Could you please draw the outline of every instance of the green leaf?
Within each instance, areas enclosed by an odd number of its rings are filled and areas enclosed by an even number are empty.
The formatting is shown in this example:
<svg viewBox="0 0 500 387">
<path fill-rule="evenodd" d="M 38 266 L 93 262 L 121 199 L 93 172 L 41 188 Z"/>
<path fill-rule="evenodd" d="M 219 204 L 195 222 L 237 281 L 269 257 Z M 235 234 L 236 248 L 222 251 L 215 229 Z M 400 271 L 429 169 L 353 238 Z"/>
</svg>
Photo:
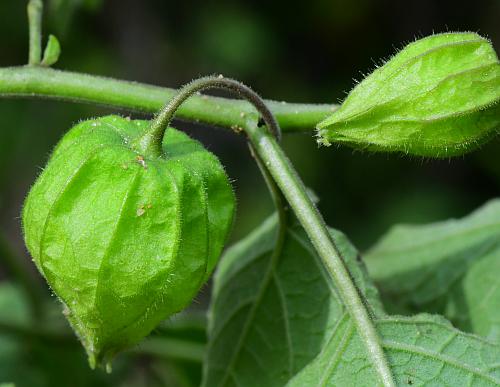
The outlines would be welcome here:
<svg viewBox="0 0 500 387">
<path fill-rule="evenodd" d="M 416 41 L 408 45 L 381 67 L 377 69 L 354 88 L 338 110 L 317 125 L 320 142 L 327 145 L 333 142 L 346 144 L 361 149 L 390 152 L 394 151 L 424 156 L 443 157 L 462 154 L 474 149 L 491 138 L 500 126 L 500 63 L 491 42 L 474 32 L 437 34 Z"/>
<path fill-rule="evenodd" d="M 453 297 L 451 302 L 455 301 L 453 307 L 454 315 L 463 317 L 460 321 L 463 325 L 470 324 L 471 330 L 475 333 L 482 335 L 493 341 L 500 342 L 500 244 L 499 242 L 496 249 L 487 254 L 468 271 L 461 282 L 461 286 L 456 288 L 453 293 Z M 468 317 L 469 321 L 462 321 Z"/>
<path fill-rule="evenodd" d="M 204 374 L 204 386 L 238 385 L 243 386 L 282 386 L 311 361 L 322 349 L 345 310 L 335 289 L 302 229 L 298 225 L 288 226 L 281 254 L 274 261 L 270 259 L 276 232 L 276 218 L 272 217 L 246 238 L 231 248 L 224 256 L 216 272 L 209 319 L 209 345 Z M 366 295 L 377 314 L 382 314 L 377 292 L 368 280 L 365 272 L 357 263 L 357 252 L 342 233 L 332 231 L 333 235 L 360 290 Z"/>
<path fill-rule="evenodd" d="M 49 35 L 48 42 L 46 48 L 45 48 L 41 65 L 49 67 L 56 63 L 58 61 L 61 51 L 60 43 L 57 38 L 53 35 Z"/>
<path fill-rule="evenodd" d="M 377 386 L 379 382 L 352 321 L 340 301 L 329 277 L 324 273 L 323 268 L 302 229 L 296 225 L 287 228 L 283 250 L 276 261 L 270 261 L 276 230 L 275 218 L 267 221 L 257 230 L 229 250 L 223 258 L 216 274 L 209 318 L 209 344 L 204 373 L 204 386 L 318 386 Z M 376 318 L 375 322 L 396 381 L 400 385 L 444 384 L 461 385 L 468 381 L 473 385 L 500 385 L 499 346 L 455 329 L 444 319 L 436 316 L 422 315 L 411 318 L 385 315 L 379 303 L 377 291 L 370 282 L 354 248 L 342 234 L 333 230 L 333 236 L 341 250 L 356 283 L 374 310 Z"/>
<path fill-rule="evenodd" d="M 499 346 L 474 336 L 463 333 L 455 329 L 443 318 L 427 315 L 419 315 L 412 318 L 398 317 L 390 317 L 379 319 L 376 325 L 398 386 L 493 386 L 500 386 L 500 365 L 498 361 L 500 354 Z M 333 332 L 320 355 L 306 368 L 286 385 L 291 386 L 344 386 L 369 387 L 378 385 L 378 381 L 363 350 L 363 345 L 358 336 L 351 321 L 346 317 Z"/>
<path fill-rule="evenodd" d="M 451 220 L 422 226 L 400 225 L 395 226 L 366 254 L 365 259 L 370 274 L 381 290 L 387 307 L 404 312 L 431 310 L 435 312 L 443 313 L 461 328 L 498 340 L 500 333 L 500 310 L 499 306 L 500 294 L 499 283 L 496 268 L 500 268 L 500 200 L 496 199 L 489 202 L 468 216 L 458 220 Z"/>
</svg>

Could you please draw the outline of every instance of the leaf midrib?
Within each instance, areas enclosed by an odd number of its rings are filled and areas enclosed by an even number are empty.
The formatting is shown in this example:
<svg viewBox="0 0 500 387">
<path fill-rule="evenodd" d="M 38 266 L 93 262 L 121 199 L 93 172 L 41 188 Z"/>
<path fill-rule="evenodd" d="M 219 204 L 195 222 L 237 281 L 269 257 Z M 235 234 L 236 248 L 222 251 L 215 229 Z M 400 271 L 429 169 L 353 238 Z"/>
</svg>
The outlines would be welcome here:
<svg viewBox="0 0 500 387">
<path fill-rule="evenodd" d="M 223 375 L 221 381 L 218 385 L 222 387 L 225 386 L 229 378 L 233 372 L 233 367 L 241 352 L 244 341 L 250 330 L 251 324 L 259 307 L 263 297 L 267 290 L 270 282 L 275 271 L 276 265 L 282 253 L 283 243 L 276 250 L 272 251 L 268 267 L 262 281 L 261 285 L 248 314 L 248 316 L 243 327 L 238 341 Z M 285 231 L 287 234 L 288 230 Z"/>
</svg>

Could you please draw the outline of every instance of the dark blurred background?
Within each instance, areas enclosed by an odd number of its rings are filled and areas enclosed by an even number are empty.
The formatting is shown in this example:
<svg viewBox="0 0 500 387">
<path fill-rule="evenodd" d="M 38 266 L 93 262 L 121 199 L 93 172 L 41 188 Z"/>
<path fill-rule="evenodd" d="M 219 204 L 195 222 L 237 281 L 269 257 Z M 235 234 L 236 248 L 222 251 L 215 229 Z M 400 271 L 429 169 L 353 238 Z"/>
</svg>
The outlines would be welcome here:
<svg viewBox="0 0 500 387">
<path fill-rule="evenodd" d="M 62 43 L 62 55 L 57 68 L 176 87 L 200 75 L 219 73 L 244 81 L 266 98 L 294 102 L 340 102 L 356 80 L 405 43 L 434 32 L 471 30 L 491 38 L 498 52 L 500 45 L 500 0 L 455 1 L 400 0 L 311 0 L 306 2 L 274 1 L 217 1 L 53 0 L 45 2 L 44 32 L 56 34 Z M 472 154 L 455 159 L 435 161 L 390 155 L 355 152 L 347 148 L 318 148 L 311 134 L 291 134 L 284 137 L 283 146 L 306 183 L 320 198 L 319 206 L 328 224 L 345 232 L 361 251 L 366 249 L 395 222 L 423 223 L 465 215 L 488 199 L 497 196 L 500 188 L 500 144 L 498 139 Z M 200 376 L 199 362 L 176 355 L 147 353 L 124 355 L 111 376 L 89 371 L 81 349 L 69 337 L 64 344 L 48 341 L 31 332 L 25 296 L 15 284 L 12 266 L 9 271 L 0 261 L 0 315 L 8 313 L 26 324 L 26 331 L 0 336 L 0 382 L 16 381 L 16 386 L 69 386 L 105 385 L 116 386 L 196 386 Z M 116 111 L 93 106 L 36 100 L 0 99 L 0 254 L 8 255 L 26 267 L 33 269 L 22 240 L 19 217 L 24 197 L 61 135 L 79 120 Z M 219 156 L 233 180 L 238 199 L 237 218 L 231 241 L 241 238 L 272 212 L 272 205 L 258 171 L 247 150 L 245 141 L 223 130 L 194 125 L 178 124 Z M 28 33 L 24 0 L 1 0 L 0 5 L 0 67 L 27 63 Z M 196 302 L 194 319 L 186 326 L 164 327 L 165 335 L 158 333 L 159 339 L 183 336 L 202 345 L 204 338 L 199 326 L 204 319 L 196 311 L 206 307 L 209 290 L 205 289 Z M 29 279 L 40 285 L 40 293 L 48 293 L 36 273 Z M 39 323 L 50 328 L 59 323 L 65 332 L 64 322 L 48 323 L 46 317 Z M 53 297 L 49 303 L 57 305 Z"/>
</svg>

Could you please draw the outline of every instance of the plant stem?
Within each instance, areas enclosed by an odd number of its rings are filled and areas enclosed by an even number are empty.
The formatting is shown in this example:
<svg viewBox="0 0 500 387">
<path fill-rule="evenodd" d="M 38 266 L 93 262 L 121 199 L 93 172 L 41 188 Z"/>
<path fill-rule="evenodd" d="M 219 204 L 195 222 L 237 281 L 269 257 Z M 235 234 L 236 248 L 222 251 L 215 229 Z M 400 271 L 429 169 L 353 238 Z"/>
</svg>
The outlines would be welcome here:
<svg viewBox="0 0 500 387">
<path fill-rule="evenodd" d="M 42 53 L 42 22 L 43 4 L 42 0 L 30 0 L 27 7 L 28 20 L 29 24 L 29 65 L 38 65 L 41 63 Z"/>
<path fill-rule="evenodd" d="M 274 195 L 274 182 L 279 187 L 302 225 L 336 286 L 366 348 L 370 359 L 384 386 L 388 387 L 396 386 L 370 313 L 363 297 L 356 287 L 342 257 L 331 236 L 322 217 L 309 197 L 304 185 L 276 140 L 280 138 L 280 128 L 273 115 L 259 95 L 246 86 L 234 80 L 222 77 L 203 77 L 184 86 L 179 92 L 160 112 L 149 128 L 136 145 L 144 152 L 152 151 L 157 153 L 161 152 L 161 145 L 164 134 L 177 110 L 193 93 L 210 88 L 222 88 L 237 94 L 251 102 L 260 114 L 266 126 L 260 125 L 254 113 L 248 116 L 245 125 L 241 126 L 247 135 L 259 165 L 264 167 L 267 171 L 264 176 L 268 181 L 268 172 L 274 181 L 270 187 L 279 210 L 285 208 L 279 203 L 281 195 Z M 280 211 L 280 221 L 286 221 L 285 212 Z"/>
<path fill-rule="evenodd" d="M 396 386 L 379 339 L 378 334 L 362 297 L 354 284 L 342 257 L 329 233 L 322 217 L 308 195 L 305 187 L 288 159 L 279 145 L 265 128 L 254 125 L 247 125 L 245 128 L 254 149 L 263 161 L 295 213 L 332 278 L 352 319 L 356 325 L 358 334 L 362 337 L 368 351 L 369 357 L 381 379 L 384 386 Z"/>
<path fill-rule="evenodd" d="M 264 121 L 279 141 L 281 137 L 281 131 L 275 118 L 265 105 L 264 101 L 254 92 L 249 88 L 234 80 L 220 76 L 217 77 L 211 76 L 196 79 L 182 87 L 178 93 L 162 108 L 157 116 L 152 122 L 149 129 L 139 138 L 136 144 L 139 150 L 145 154 L 152 153 L 158 156 L 162 154 L 162 143 L 165 132 L 177 111 L 186 100 L 197 92 L 211 88 L 219 88 L 232 91 L 246 99 L 262 114 Z M 255 117 L 255 112 L 243 114 L 244 116 Z"/>
<path fill-rule="evenodd" d="M 56 70 L 39 66 L 14 67 L 0 68 L 0 97 L 28 97 L 47 98 L 75 102 L 83 102 L 108 106 L 133 111 L 149 113 L 155 113 L 163 106 L 166 100 L 170 100 L 178 91 L 173 89 L 97 76 L 66 71 Z M 247 115 L 256 112 L 248 102 L 240 100 L 195 95 L 178 110 L 176 117 L 186 120 L 228 128 L 243 127 L 246 123 Z M 316 124 L 337 109 L 337 105 L 318 104 L 302 104 L 266 101 L 266 104 L 278 121 L 283 132 L 310 132 L 315 128 Z"/>
</svg>

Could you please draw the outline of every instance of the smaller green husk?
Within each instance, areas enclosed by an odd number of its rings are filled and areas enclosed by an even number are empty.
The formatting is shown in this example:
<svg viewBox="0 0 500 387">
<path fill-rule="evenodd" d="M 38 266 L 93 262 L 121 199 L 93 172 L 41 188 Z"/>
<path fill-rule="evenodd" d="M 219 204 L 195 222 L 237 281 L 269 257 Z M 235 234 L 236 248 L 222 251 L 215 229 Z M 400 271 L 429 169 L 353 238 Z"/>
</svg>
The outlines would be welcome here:
<svg viewBox="0 0 500 387">
<path fill-rule="evenodd" d="M 500 125 L 500 63 L 491 42 L 475 33 L 439 33 L 416 41 L 408 45 L 382 66 L 369 75 L 352 90 L 338 110 L 317 125 L 319 143 L 326 145 L 333 143 L 346 144 L 355 148 L 372 151 L 395 152 L 428 157 L 446 157 L 464 154 L 476 148 L 487 141 L 498 132 Z"/>
</svg>

